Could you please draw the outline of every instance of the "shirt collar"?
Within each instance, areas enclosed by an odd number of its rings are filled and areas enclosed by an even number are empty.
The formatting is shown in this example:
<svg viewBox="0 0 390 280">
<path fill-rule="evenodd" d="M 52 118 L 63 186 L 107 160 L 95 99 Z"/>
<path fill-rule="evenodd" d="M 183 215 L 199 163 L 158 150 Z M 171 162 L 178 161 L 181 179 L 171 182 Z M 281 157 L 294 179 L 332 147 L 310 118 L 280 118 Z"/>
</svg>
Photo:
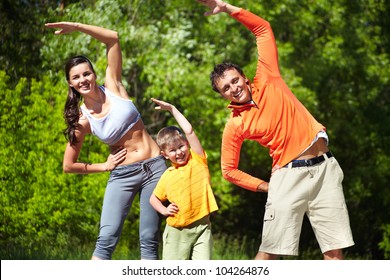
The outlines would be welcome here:
<svg viewBox="0 0 390 280">
<path fill-rule="evenodd" d="M 248 102 L 243 104 L 232 102 L 226 107 L 233 110 L 232 111 L 232 112 L 234 116 L 242 115 L 241 114 L 241 112 L 251 109 L 253 107 L 257 107 L 253 100 L 251 100 Z"/>
</svg>

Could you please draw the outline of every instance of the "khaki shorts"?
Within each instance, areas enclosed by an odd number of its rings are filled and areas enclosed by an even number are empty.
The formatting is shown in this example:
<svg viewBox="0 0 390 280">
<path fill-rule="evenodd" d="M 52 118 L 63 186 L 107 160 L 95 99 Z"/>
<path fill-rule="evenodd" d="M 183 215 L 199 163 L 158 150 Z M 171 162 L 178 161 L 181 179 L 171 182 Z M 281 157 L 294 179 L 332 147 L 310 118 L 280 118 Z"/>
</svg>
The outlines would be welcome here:
<svg viewBox="0 0 390 280">
<path fill-rule="evenodd" d="M 262 241 L 259 251 L 279 255 L 298 255 L 299 241 L 304 215 L 305 213 L 308 217 L 322 252 L 322 254 L 330 250 L 345 248 L 354 245 L 348 214 L 342 187 L 343 173 L 335 157 L 328 158 L 324 156 L 326 160 L 313 166 L 292 168 L 291 166 L 280 169 L 273 173 L 270 182 L 264 218 Z"/>
<path fill-rule="evenodd" d="M 163 236 L 163 253 L 162 260 L 211 260 L 213 241 L 211 230 L 211 226 L 208 215 L 186 227 L 181 228 L 177 228 L 166 225 Z"/>
</svg>

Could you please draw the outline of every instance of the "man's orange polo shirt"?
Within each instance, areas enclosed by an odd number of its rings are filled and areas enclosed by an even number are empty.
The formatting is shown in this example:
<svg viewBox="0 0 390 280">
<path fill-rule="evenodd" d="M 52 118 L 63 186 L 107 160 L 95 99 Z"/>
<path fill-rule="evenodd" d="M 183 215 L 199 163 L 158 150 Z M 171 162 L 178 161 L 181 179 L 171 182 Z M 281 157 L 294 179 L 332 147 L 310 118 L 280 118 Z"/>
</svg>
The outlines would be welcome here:
<svg viewBox="0 0 390 280">
<path fill-rule="evenodd" d="M 316 120 L 293 94 L 282 79 L 279 70 L 276 44 L 270 24 L 263 19 L 245 10 L 240 10 L 230 15 L 247 27 L 256 37 L 258 52 L 258 61 L 256 74 L 251 85 L 252 91 L 252 103 L 244 104 L 231 104 L 227 107 L 232 108 L 232 114 L 225 127 L 223 134 L 221 152 L 221 165 L 224 178 L 237 185 L 253 191 L 264 181 L 238 169 L 238 165 L 240 158 L 240 152 L 244 139 L 257 141 L 261 145 L 268 148 L 273 161 L 273 167 L 278 166 L 282 167 L 301 154 L 312 142 L 320 131 L 326 128 Z"/>
</svg>

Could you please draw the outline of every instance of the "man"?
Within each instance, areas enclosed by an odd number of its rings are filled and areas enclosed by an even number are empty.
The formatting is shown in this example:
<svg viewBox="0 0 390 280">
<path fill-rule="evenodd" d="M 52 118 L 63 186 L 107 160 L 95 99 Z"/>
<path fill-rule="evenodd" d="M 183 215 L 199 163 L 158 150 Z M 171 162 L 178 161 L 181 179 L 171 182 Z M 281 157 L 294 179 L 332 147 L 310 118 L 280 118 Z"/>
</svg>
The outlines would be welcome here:
<svg viewBox="0 0 390 280">
<path fill-rule="evenodd" d="M 337 161 L 327 147 L 328 139 L 325 127 L 314 118 L 293 94 L 282 79 L 279 70 L 276 44 L 270 24 L 263 19 L 247 11 L 219 0 L 196 0 L 211 9 L 204 15 L 213 15 L 224 12 L 240 22 L 255 35 L 258 51 L 258 63 L 256 73 L 252 84 L 238 66 L 230 63 L 223 63 L 216 66 L 210 76 L 213 89 L 230 102 L 231 116 L 226 125 L 223 134 L 221 153 L 221 165 L 224 178 L 239 186 L 252 191 L 268 192 L 261 245 L 255 259 L 277 259 L 279 255 L 298 255 L 299 239 L 304 215 L 307 214 L 325 259 L 343 259 L 342 249 L 354 245 L 349 222 L 349 218 L 342 187 L 343 173 Z M 254 177 L 238 169 L 240 150 L 245 139 L 253 140 L 268 148 L 273 161 L 272 175 L 269 183 Z"/>
</svg>

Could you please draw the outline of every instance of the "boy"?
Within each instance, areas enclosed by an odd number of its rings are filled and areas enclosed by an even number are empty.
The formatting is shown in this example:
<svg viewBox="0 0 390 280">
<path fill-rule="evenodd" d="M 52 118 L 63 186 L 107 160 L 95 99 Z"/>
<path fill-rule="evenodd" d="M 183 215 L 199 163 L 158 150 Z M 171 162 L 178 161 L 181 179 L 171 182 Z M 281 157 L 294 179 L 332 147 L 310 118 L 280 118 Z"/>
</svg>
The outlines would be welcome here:
<svg viewBox="0 0 390 280">
<path fill-rule="evenodd" d="M 185 118 L 177 108 L 169 103 L 152 98 L 157 105 L 156 110 L 168 110 L 173 116 L 185 134 L 177 127 L 171 126 L 161 129 L 156 137 L 163 156 L 171 161 L 172 166 L 165 171 L 150 198 L 150 202 L 154 209 L 167 218 L 167 222 L 163 237 L 163 260 L 210 260 L 212 253 L 212 235 L 209 214 L 219 209 L 210 185 L 210 177 L 207 162 L 207 156 L 189 121 Z M 169 201 L 168 206 L 163 205 L 165 201 Z"/>
</svg>

